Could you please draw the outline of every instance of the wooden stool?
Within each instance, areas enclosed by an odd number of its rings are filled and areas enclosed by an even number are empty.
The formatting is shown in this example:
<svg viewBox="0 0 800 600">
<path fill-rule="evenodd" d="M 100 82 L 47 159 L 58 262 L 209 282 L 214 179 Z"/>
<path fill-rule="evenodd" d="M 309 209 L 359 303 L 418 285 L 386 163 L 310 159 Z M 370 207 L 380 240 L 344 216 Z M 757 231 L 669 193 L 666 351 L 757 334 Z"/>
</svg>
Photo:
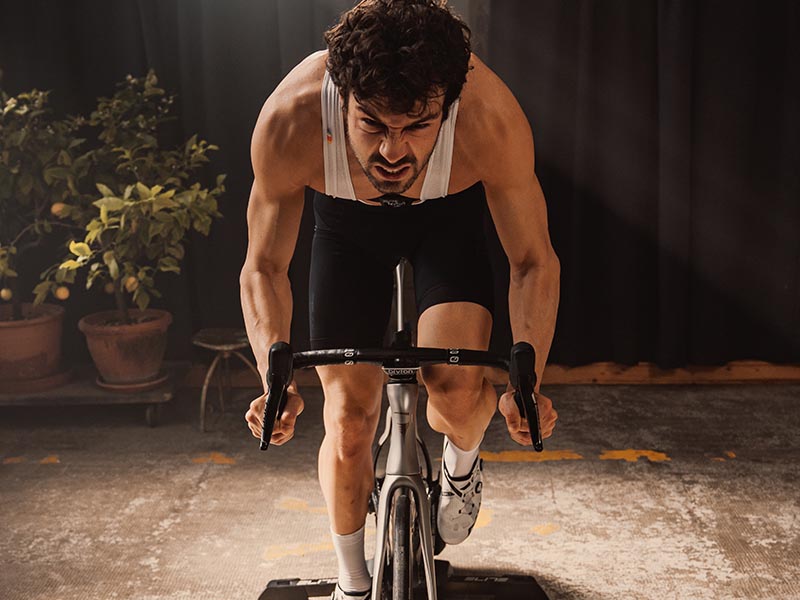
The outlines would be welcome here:
<svg viewBox="0 0 800 600">
<path fill-rule="evenodd" d="M 246 331 L 242 329 L 208 328 L 198 331 L 191 340 L 194 345 L 216 351 L 217 353 L 206 374 L 201 394 L 200 415 L 200 430 L 205 433 L 205 418 L 208 386 L 220 360 L 224 360 L 224 379 L 218 372 L 217 377 L 218 391 L 221 413 L 224 413 L 224 389 L 230 390 L 232 386 L 230 372 L 229 357 L 234 354 L 255 373 L 260 383 L 261 377 L 256 367 L 242 354 L 238 350 L 249 347 Z"/>
</svg>

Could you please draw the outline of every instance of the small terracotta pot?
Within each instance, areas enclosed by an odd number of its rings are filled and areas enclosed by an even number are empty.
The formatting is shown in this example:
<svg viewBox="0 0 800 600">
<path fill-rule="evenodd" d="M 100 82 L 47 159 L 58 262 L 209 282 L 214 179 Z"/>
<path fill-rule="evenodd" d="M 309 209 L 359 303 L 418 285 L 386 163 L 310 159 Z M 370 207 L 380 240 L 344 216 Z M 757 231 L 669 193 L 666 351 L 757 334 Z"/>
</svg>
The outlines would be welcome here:
<svg viewBox="0 0 800 600">
<path fill-rule="evenodd" d="M 12 307 L 9 303 L 0 305 L 0 392 L 4 391 L 3 381 L 15 382 L 42 379 L 57 373 L 61 365 L 61 343 L 65 308 L 51 304 L 43 304 L 36 306 L 30 303 L 23 303 L 23 319 L 19 321 L 11 321 Z"/>
<path fill-rule="evenodd" d="M 134 309 L 128 312 L 137 321 L 132 324 L 118 324 L 118 311 L 103 311 L 85 316 L 78 323 L 79 329 L 85 334 L 89 351 L 104 383 L 111 384 L 134 384 L 146 382 L 158 378 L 167 344 L 167 331 L 173 316 L 167 311 L 156 309 L 149 309 L 142 311 Z"/>
</svg>

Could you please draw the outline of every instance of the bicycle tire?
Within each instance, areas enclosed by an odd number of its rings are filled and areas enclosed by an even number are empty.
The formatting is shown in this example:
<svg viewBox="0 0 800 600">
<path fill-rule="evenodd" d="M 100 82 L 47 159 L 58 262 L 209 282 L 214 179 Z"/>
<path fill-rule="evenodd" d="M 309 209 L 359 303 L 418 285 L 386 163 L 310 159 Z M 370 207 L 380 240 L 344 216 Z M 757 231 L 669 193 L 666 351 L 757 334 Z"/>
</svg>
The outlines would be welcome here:
<svg viewBox="0 0 800 600">
<path fill-rule="evenodd" d="M 411 499 L 409 490 L 401 490 L 395 498 L 393 516 L 392 579 L 392 600 L 413 600 L 413 573 L 412 569 L 413 561 L 411 510 Z"/>
</svg>

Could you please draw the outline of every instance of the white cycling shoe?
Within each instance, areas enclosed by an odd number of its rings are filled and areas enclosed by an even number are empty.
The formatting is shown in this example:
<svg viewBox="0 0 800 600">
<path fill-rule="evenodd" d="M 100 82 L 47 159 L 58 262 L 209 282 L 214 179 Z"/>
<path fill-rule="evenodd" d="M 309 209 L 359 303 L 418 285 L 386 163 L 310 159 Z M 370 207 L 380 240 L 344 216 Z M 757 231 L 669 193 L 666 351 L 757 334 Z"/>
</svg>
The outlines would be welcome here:
<svg viewBox="0 0 800 600">
<path fill-rule="evenodd" d="M 451 477 L 443 459 L 440 479 L 441 489 L 437 519 L 437 526 L 439 535 L 444 542 L 449 545 L 460 544 L 469 536 L 477 520 L 481 504 L 482 490 L 482 459 L 476 458 L 469 474 L 463 477 Z M 445 447 L 449 441 L 445 437 Z"/>
<path fill-rule="evenodd" d="M 338 583 L 331 597 L 331 600 L 371 600 L 371 590 L 364 592 L 346 592 L 340 588 Z"/>
</svg>

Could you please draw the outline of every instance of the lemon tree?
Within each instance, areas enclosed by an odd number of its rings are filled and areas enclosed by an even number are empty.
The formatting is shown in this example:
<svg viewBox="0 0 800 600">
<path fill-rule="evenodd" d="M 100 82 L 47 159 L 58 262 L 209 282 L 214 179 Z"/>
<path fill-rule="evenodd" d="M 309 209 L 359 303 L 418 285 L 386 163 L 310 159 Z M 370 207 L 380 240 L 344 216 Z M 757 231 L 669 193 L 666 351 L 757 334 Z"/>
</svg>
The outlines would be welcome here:
<svg viewBox="0 0 800 600">
<path fill-rule="evenodd" d="M 46 237 L 56 235 L 67 236 L 71 225 L 61 222 L 58 216 L 67 199 L 73 197 L 77 190 L 76 182 L 88 165 L 88 157 L 79 153 L 84 140 L 77 137 L 78 123 L 74 118 L 57 119 L 49 105 L 49 91 L 31 90 L 11 97 L 0 89 L 0 287 L 3 291 L 0 299 L 13 302 L 12 320 L 22 319 L 22 302 L 25 295 L 20 288 L 20 277 L 31 269 L 29 259 L 35 248 L 40 251 Z"/>
<path fill-rule="evenodd" d="M 136 78 L 129 76 L 121 83 L 114 97 L 99 99 L 97 108 L 85 123 L 98 131 L 98 145 L 91 153 L 90 167 L 80 181 L 92 185 L 82 187 L 72 200 L 52 209 L 57 218 L 81 227 L 81 234 L 68 242 L 69 254 L 43 274 L 43 282 L 36 288 L 37 300 L 65 285 L 75 283 L 76 273 L 85 272 L 87 289 L 97 285 L 114 295 L 121 322 L 132 322 L 128 311 L 131 301 L 140 309 L 146 309 L 153 298 L 162 297 L 157 288 L 157 273 L 180 273 L 180 264 L 185 254 L 185 243 L 190 229 L 207 236 L 213 220 L 222 216 L 218 209 L 218 199 L 224 191 L 224 175 L 216 175 L 214 187 L 204 186 L 198 179 L 203 168 L 210 160 L 207 153 L 219 149 L 194 135 L 176 148 L 162 148 L 159 138 L 160 125 L 169 119 L 174 99 L 158 87 L 156 75 L 151 70 L 146 77 Z"/>
</svg>

